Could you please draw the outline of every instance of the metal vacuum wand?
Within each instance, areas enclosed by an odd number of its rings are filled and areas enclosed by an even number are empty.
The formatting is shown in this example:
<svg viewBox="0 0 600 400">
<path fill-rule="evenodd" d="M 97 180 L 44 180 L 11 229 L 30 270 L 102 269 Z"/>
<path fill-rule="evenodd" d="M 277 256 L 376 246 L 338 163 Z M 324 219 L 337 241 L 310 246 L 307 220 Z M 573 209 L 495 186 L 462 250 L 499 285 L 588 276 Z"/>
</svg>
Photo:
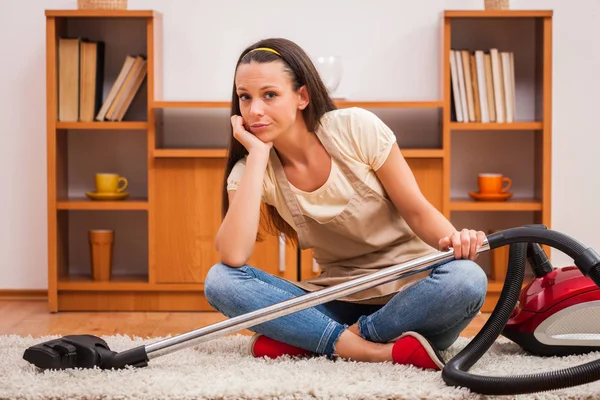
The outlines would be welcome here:
<svg viewBox="0 0 600 400">
<path fill-rule="evenodd" d="M 347 282 L 312 292 L 248 313 L 217 323 L 150 344 L 144 347 L 149 360 L 155 358 L 202 342 L 250 327 L 299 311 L 373 287 L 393 281 L 425 270 L 440 262 L 453 259 L 454 249 L 449 249 L 448 251 L 435 253 L 405 262 L 352 280 Z M 486 238 L 477 253 L 488 251 L 490 247 Z M 194 340 L 192 344 L 187 342 Z"/>
</svg>

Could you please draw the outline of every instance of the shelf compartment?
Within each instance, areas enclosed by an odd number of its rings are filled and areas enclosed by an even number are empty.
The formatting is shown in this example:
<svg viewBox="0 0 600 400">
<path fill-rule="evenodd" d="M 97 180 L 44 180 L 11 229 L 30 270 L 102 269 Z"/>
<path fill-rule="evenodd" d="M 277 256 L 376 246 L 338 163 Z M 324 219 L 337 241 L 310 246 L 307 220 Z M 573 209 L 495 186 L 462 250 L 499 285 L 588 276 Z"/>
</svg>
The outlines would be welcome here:
<svg viewBox="0 0 600 400">
<path fill-rule="evenodd" d="M 454 14 L 454 17 L 446 17 L 447 31 L 450 35 L 448 50 L 462 51 L 462 64 L 464 64 L 466 53 L 470 55 L 472 63 L 475 51 L 481 51 L 485 54 L 491 54 L 491 49 L 497 49 L 501 71 L 506 67 L 502 62 L 502 53 L 508 53 L 514 56 L 514 75 L 510 74 L 509 81 L 515 90 L 508 92 L 514 100 L 512 121 L 505 125 L 522 121 L 535 121 L 539 123 L 544 121 L 544 98 L 550 72 L 543 69 L 548 43 L 552 40 L 545 33 L 545 18 L 551 16 L 553 12 L 517 12 L 509 10 L 504 12 L 487 12 L 478 11 Z M 450 73 L 449 56 L 446 56 L 446 62 L 444 67 L 446 71 L 447 99 L 451 101 L 451 118 L 455 120 L 456 109 L 454 89 L 455 83 L 451 81 Z M 501 74 L 504 119 L 508 117 L 506 103 L 504 97 L 507 89 L 505 81 L 507 74 Z M 479 90 L 470 97 L 475 110 L 478 106 L 475 101 L 481 94 Z M 476 88 L 481 85 L 481 79 L 471 85 Z M 479 66 L 478 73 L 482 72 L 487 68 Z M 535 128 L 523 127 L 527 129 L 543 129 L 544 125 Z M 480 99 L 479 106 L 488 104 Z M 470 72 L 471 80 L 477 74 Z M 507 127 L 506 129 L 522 129 L 517 127 Z M 505 129 L 504 126 L 498 126 L 497 129 Z M 463 100 L 463 109 L 467 102 Z M 529 39 L 523 41 L 522 36 Z M 465 93 L 461 89 L 461 97 Z M 472 64 L 466 70 L 472 69 Z M 495 104 L 497 97 L 492 100 Z M 469 85 L 469 91 L 473 90 Z M 494 92 L 498 91 L 494 86 Z M 466 17 L 470 15 L 474 18 Z"/>
<path fill-rule="evenodd" d="M 468 131 L 451 135 L 450 166 L 450 201 L 462 199 L 456 207 L 469 209 L 492 208 L 515 207 L 524 209 L 537 210 L 542 202 L 543 177 L 539 174 L 541 159 L 539 155 L 541 132 L 537 131 Z M 474 192 L 478 190 L 478 173 L 498 173 L 508 177 L 513 181 L 509 192 L 513 193 L 513 197 L 506 201 L 506 206 L 501 205 L 495 206 L 488 202 L 477 202 L 468 196 L 468 192 Z M 523 206 L 509 205 L 517 202 L 523 202 Z"/>
<path fill-rule="evenodd" d="M 131 121 L 113 122 L 109 121 L 99 122 L 66 122 L 56 121 L 56 129 L 75 130 L 147 130 L 149 125 L 147 121 Z"/>
<path fill-rule="evenodd" d="M 220 157 L 224 155 L 218 151 L 226 148 L 231 134 L 230 110 L 228 102 L 156 102 L 152 111 L 155 121 L 155 157 Z M 398 144 L 401 149 L 429 149 L 434 150 L 442 148 L 442 110 L 440 102 L 373 102 L 344 102 L 349 106 L 357 106 L 367 109 L 379 117 L 396 135 Z M 215 151 L 196 153 L 198 149 Z"/>
<path fill-rule="evenodd" d="M 492 130 L 542 130 L 544 126 L 543 122 L 523 122 L 501 123 L 474 123 L 452 122 L 450 125 L 450 130 L 454 131 L 458 131 L 479 130 L 481 131 Z"/>
<path fill-rule="evenodd" d="M 118 201 L 100 201 L 88 199 L 87 197 L 72 197 L 70 198 L 66 198 L 58 199 L 56 203 L 56 209 L 59 210 L 148 210 L 149 207 L 147 199 L 143 198 L 132 198 L 128 197 L 127 199 Z"/>
<path fill-rule="evenodd" d="M 164 156 L 174 156 L 192 157 L 199 154 L 193 153 L 180 153 L 184 150 L 195 151 L 201 149 L 221 150 L 227 147 L 228 138 L 231 134 L 230 112 L 228 108 L 208 107 L 187 107 L 186 104 L 177 103 L 177 107 L 156 108 L 151 111 L 154 115 L 155 123 L 155 156 L 161 157 L 161 151 Z M 177 153 L 169 153 L 176 149 Z"/>
<path fill-rule="evenodd" d="M 130 131 L 114 130 L 104 131 L 80 130 L 73 129 L 60 131 L 55 135 L 56 145 L 56 197 L 57 201 L 83 200 L 87 202 L 86 191 L 95 191 L 95 173 L 114 173 L 127 178 L 129 197 L 117 203 L 145 200 L 148 198 L 148 175 L 147 171 L 148 157 L 148 135 L 143 131 Z M 100 209 L 108 207 L 96 202 L 89 205 L 95 204 Z M 65 208 L 70 206 L 64 203 Z"/>
<path fill-rule="evenodd" d="M 126 10 L 118 10 L 112 13 L 105 10 L 66 10 L 47 13 L 49 29 L 54 28 L 55 33 L 48 42 L 48 62 L 52 67 L 53 78 L 49 87 L 50 93 L 56 95 L 56 106 L 49 111 L 56 114 L 57 123 L 70 122 L 81 122 L 81 116 L 78 111 L 79 97 L 70 96 L 77 105 L 71 112 L 61 118 L 60 73 L 61 61 L 60 38 L 78 39 L 82 42 L 100 42 L 104 43 L 103 63 L 99 64 L 102 72 L 102 81 L 100 85 L 101 95 L 99 102 L 95 107 L 90 121 L 86 121 L 90 125 L 84 124 L 82 129 L 96 129 L 95 120 L 99 110 L 104 103 L 123 67 L 125 61 L 128 56 L 148 56 L 148 33 L 153 13 L 137 13 Z M 124 121 L 142 122 L 148 120 L 147 112 L 148 94 L 147 76 L 135 94 L 123 117 Z M 65 70 L 65 76 L 73 76 L 73 84 L 79 81 L 78 64 L 65 62 L 70 71 Z M 73 51 L 66 51 L 72 55 L 66 57 L 76 61 L 78 56 L 80 61 L 82 56 L 76 49 L 75 43 L 72 43 Z M 103 129 L 133 129 L 124 124 L 125 128 L 111 128 L 99 126 Z M 134 125 L 135 129 L 145 129 L 146 126 Z M 119 16 L 128 18 L 113 18 Z"/>
<path fill-rule="evenodd" d="M 115 231 L 112 270 L 112 276 L 116 279 L 120 276 L 148 276 L 148 213 L 143 210 L 113 210 L 67 209 L 56 212 L 57 222 L 55 235 L 58 250 L 57 257 L 57 274 L 55 278 L 60 282 L 76 280 L 76 276 L 91 276 L 92 270 L 88 229 L 110 229 Z"/>
<path fill-rule="evenodd" d="M 495 202 L 489 201 L 480 201 L 472 200 L 469 198 L 453 198 L 450 203 L 450 210 L 453 211 L 542 211 L 542 205 L 541 201 L 533 199 L 511 199 L 504 201 Z"/>
</svg>

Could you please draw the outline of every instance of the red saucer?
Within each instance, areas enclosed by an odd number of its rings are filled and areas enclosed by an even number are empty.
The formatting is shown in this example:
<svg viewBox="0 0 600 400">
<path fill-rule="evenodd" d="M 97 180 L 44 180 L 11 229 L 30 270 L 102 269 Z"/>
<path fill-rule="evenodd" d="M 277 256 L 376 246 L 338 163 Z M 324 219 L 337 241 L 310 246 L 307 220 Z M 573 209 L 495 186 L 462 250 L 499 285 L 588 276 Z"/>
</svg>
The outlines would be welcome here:
<svg viewBox="0 0 600 400">
<path fill-rule="evenodd" d="M 469 192 L 469 196 L 470 196 L 476 200 L 483 201 L 504 201 L 508 199 L 513 196 L 513 193 L 509 192 L 501 193 L 489 194 L 485 194 L 477 192 Z"/>
</svg>

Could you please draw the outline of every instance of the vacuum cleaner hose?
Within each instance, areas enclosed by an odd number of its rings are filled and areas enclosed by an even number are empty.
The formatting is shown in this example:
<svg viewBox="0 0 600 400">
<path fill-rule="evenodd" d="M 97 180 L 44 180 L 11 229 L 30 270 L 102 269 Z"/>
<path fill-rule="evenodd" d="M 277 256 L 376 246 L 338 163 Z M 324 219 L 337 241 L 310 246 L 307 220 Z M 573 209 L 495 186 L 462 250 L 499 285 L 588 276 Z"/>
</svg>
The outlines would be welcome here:
<svg viewBox="0 0 600 400">
<path fill-rule="evenodd" d="M 572 257 L 582 272 L 588 275 L 600 288 L 600 256 L 592 249 L 563 234 L 543 228 L 527 226 L 505 230 L 488 236 L 488 240 L 491 249 L 509 244 L 509 262 L 506 279 L 498 302 L 489 319 L 482 329 L 461 352 L 447 362 L 442 372 L 442 378 L 450 386 L 466 387 L 477 393 L 491 395 L 503 395 L 533 393 L 586 384 L 600 379 L 600 360 L 560 370 L 534 374 L 511 376 L 488 376 L 472 374 L 467 372 L 485 353 L 493 344 L 504 328 L 518 300 L 524 278 L 527 243 L 534 242 L 552 246 Z"/>
</svg>

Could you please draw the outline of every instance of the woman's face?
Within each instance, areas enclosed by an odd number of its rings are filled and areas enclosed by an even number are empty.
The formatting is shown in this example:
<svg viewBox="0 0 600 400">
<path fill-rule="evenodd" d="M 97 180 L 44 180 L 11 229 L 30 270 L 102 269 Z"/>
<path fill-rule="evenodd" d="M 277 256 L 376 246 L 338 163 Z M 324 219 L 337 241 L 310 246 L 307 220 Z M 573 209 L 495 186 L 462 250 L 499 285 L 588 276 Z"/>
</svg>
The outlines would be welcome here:
<svg viewBox="0 0 600 400">
<path fill-rule="evenodd" d="M 264 142 L 271 142 L 277 139 L 281 134 L 286 132 L 295 124 L 303 121 L 301 111 L 308 103 L 304 87 L 297 91 L 293 90 L 291 77 L 288 72 L 284 70 L 284 64 L 278 60 L 274 62 L 263 63 L 252 62 L 248 64 L 242 64 L 238 67 L 235 79 L 236 91 L 239 98 L 239 105 L 246 129 L 255 135 Z"/>
</svg>

